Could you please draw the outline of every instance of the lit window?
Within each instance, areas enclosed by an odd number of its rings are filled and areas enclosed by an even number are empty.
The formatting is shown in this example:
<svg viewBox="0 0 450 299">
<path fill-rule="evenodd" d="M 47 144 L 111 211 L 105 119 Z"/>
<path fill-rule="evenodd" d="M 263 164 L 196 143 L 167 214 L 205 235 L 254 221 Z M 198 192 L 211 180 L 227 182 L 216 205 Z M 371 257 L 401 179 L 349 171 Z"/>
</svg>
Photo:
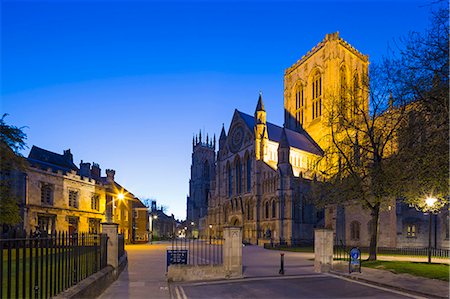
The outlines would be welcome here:
<svg viewBox="0 0 450 299">
<path fill-rule="evenodd" d="M 99 207 L 100 195 L 98 194 L 93 194 L 91 197 L 91 209 L 94 210 L 99 211 Z"/>
<path fill-rule="evenodd" d="M 322 115 L 322 81 L 320 73 L 317 73 L 314 77 L 312 83 L 312 118 L 313 120 L 317 118 Z"/>
<path fill-rule="evenodd" d="M 303 87 L 301 86 L 299 86 L 295 93 L 296 95 L 296 126 L 298 126 L 304 123 L 304 111 L 305 107 L 304 94 Z"/>
<path fill-rule="evenodd" d="M 414 224 L 408 224 L 407 227 L 407 237 L 416 237 L 416 225 Z"/>
<path fill-rule="evenodd" d="M 41 204 L 46 205 L 53 205 L 53 186 L 52 184 L 42 183 L 41 186 Z"/>
<path fill-rule="evenodd" d="M 69 207 L 78 208 L 78 191 L 70 190 L 69 191 Z"/>
</svg>

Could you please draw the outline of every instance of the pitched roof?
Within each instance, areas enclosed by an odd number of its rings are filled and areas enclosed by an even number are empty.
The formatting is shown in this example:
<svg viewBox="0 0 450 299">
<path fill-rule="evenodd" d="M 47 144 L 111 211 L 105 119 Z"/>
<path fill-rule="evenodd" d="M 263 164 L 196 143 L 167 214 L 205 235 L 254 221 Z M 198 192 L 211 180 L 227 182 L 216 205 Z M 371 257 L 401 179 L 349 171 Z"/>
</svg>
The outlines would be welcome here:
<svg viewBox="0 0 450 299">
<path fill-rule="evenodd" d="M 43 168 L 51 168 L 55 170 L 69 171 L 71 170 L 78 171 L 79 170 L 75 164 L 71 160 L 69 157 L 46 150 L 33 145 L 33 146 L 28 156 L 27 160 L 32 164 L 39 164 Z"/>
<path fill-rule="evenodd" d="M 315 141 L 309 135 L 305 130 L 301 133 L 285 128 L 284 127 L 287 139 L 290 146 L 313 154 L 319 155 L 323 155 L 323 151 Z M 281 139 L 283 128 L 274 124 L 267 122 L 268 134 L 268 139 L 279 143 Z M 254 117 L 245 113 L 236 110 L 244 121 L 252 133 L 254 128 L 255 122 Z"/>
<path fill-rule="evenodd" d="M 132 202 L 132 207 L 133 209 L 138 208 L 147 208 L 138 198 L 134 198 L 134 200 Z"/>
</svg>

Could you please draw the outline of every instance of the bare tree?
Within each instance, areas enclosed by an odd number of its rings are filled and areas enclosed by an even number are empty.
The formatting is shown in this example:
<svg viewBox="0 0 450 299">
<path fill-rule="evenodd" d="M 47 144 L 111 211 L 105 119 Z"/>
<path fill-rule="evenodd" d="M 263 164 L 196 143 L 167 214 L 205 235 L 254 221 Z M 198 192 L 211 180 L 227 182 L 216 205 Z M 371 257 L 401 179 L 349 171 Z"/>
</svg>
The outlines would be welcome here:
<svg viewBox="0 0 450 299">
<path fill-rule="evenodd" d="M 359 204 L 370 211 L 371 221 L 369 260 L 376 260 L 380 211 L 394 199 L 401 197 L 417 200 L 422 188 L 430 185 L 429 174 L 436 169 L 433 184 L 434 190 L 439 190 L 442 202 L 448 198 L 448 10 L 440 9 L 433 13 L 432 26 L 425 34 L 411 33 L 408 38 L 403 39 L 397 56 L 393 55 L 378 64 L 373 64 L 370 69 L 370 74 L 362 78 L 354 77 L 350 82 L 340 81 L 341 87 L 338 93 L 332 97 L 330 105 L 326 107 L 328 118 L 330 146 L 325 151 L 322 176 L 324 182 L 313 183 L 313 197 L 323 203 L 337 203 L 341 202 Z M 420 121 L 413 121 L 416 115 L 421 115 Z M 424 137 L 418 138 L 421 133 Z"/>
</svg>

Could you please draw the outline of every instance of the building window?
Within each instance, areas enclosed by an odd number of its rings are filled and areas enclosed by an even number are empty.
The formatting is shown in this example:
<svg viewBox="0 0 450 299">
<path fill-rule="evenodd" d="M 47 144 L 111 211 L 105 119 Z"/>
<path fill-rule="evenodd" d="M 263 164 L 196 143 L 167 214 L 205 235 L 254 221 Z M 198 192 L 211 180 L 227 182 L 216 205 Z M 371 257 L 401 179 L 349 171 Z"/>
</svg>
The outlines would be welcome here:
<svg viewBox="0 0 450 299">
<path fill-rule="evenodd" d="M 78 191 L 73 190 L 69 190 L 69 207 L 78 208 Z"/>
<path fill-rule="evenodd" d="M 247 157 L 246 167 L 247 173 L 247 192 L 250 192 L 251 190 L 251 161 L 250 157 Z"/>
<path fill-rule="evenodd" d="M 265 205 L 265 215 L 268 220 L 269 217 L 269 202 L 266 202 Z"/>
<path fill-rule="evenodd" d="M 352 221 L 350 225 L 350 234 L 351 240 L 353 240 L 358 241 L 360 238 L 360 223 L 356 221 Z"/>
<path fill-rule="evenodd" d="M 444 217 L 444 221 L 445 233 L 445 239 L 448 240 L 449 238 L 449 221 L 448 217 Z"/>
<path fill-rule="evenodd" d="M 68 221 L 69 233 L 70 234 L 78 233 L 78 218 L 76 217 L 68 217 Z"/>
<path fill-rule="evenodd" d="M 46 205 L 53 205 L 53 193 L 54 187 L 52 184 L 42 183 L 41 184 L 41 204 Z"/>
<path fill-rule="evenodd" d="M 357 114 L 358 106 L 358 98 L 360 91 L 359 82 L 359 78 L 358 74 L 355 74 L 354 78 L 353 87 L 352 103 L 350 108 L 351 110 L 351 115 L 353 116 Z"/>
<path fill-rule="evenodd" d="M 416 225 L 414 224 L 407 224 L 407 237 L 414 238 L 416 237 Z"/>
<path fill-rule="evenodd" d="M 99 209 L 100 195 L 98 194 L 93 194 L 91 197 L 91 209 L 94 210 L 99 211 Z"/>
<path fill-rule="evenodd" d="M 54 222 L 55 218 L 54 216 L 42 215 L 38 215 L 38 229 L 40 233 L 42 233 L 51 234 L 53 231 L 54 233 Z"/>
<path fill-rule="evenodd" d="M 242 190 L 241 178 L 242 174 L 242 168 L 241 163 L 239 157 L 236 162 L 235 168 L 235 172 L 236 188 L 236 194 L 240 194 Z"/>
<path fill-rule="evenodd" d="M 272 218 L 275 218 L 276 216 L 276 202 L 274 201 L 272 201 Z"/>
<path fill-rule="evenodd" d="M 318 73 L 314 76 L 312 84 L 312 118 L 313 120 L 317 118 L 322 115 L 322 81 L 320 73 Z"/>
<path fill-rule="evenodd" d="M 340 95 L 339 112 L 340 116 L 345 116 L 346 112 L 346 108 L 347 92 L 347 82 L 346 69 L 343 65 L 340 70 Z"/>
<path fill-rule="evenodd" d="M 305 108 L 304 93 L 302 85 L 301 87 L 300 85 L 296 91 L 296 126 L 298 126 L 304 123 L 304 112 Z"/>
<path fill-rule="evenodd" d="M 89 233 L 94 234 L 96 234 L 100 232 L 100 219 L 90 218 L 89 221 Z"/>
<path fill-rule="evenodd" d="M 232 195 L 232 174 L 229 163 L 227 166 L 228 183 L 228 196 L 231 197 Z"/>
</svg>

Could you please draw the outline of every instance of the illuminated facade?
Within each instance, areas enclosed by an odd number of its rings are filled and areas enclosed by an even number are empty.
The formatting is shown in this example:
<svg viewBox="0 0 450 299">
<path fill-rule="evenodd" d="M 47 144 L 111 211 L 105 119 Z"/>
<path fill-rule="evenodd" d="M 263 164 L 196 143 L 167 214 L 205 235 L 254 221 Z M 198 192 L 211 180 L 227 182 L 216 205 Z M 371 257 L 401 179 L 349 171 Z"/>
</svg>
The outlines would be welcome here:
<svg viewBox="0 0 450 299">
<path fill-rule="evenodd" d="M 242 225 L 244 241 L 254 244 L 270 242 L 292 244 L 310 243 L 313 238 L 313 228 L 318 227 L 329 227 L 335 230 L 336 242 L 342 241 L 347 245 L 368 246 L 371 216 L 359 205 L 349 205 L 318 210 L 306 201 L 311 181 L 315 178 L 321 179 L 322 171 L 334 168 L 338 171 L 339 159 L 337 155 L 330 155 L 333 151 L 330 122 L 334 112 L 339 111 L 338 115 L 346 117 L 346 121 L 357 121 L 357 111 L 368 112 L 368 93 L 363 87 L 368 81 L 368 56 L 361 53 L 341 38 L 338 33 L 327 34 L 324 39 L 299 60 L 284 72 L 284 127 L 266 122 L 266 113 L 261 95 L 253 116 L 235 110 L 229 129 L 222 128 L 217 155 L 214 166 L 215 176 L 211 178 L 207 217 L 203 217 L 201 234 L 220 236 L 225 225 Z M 383 247 L 411 247 L 424 246 L 426 240 L 425 219 L 423 215 L 394 200 L 387 211 L 381 211 L 379 229 L 379 244 Z M 435 235 L 433 239 L 437 247 L 448 248 L 448 212 L 433 219 Z M 335 130 L 334 139 L 346 138 L 343 134 L 354 134 L 348 130 L 343 133 Z M 327 159 L 322 159 L 325 150 Z"/>
</svg>

